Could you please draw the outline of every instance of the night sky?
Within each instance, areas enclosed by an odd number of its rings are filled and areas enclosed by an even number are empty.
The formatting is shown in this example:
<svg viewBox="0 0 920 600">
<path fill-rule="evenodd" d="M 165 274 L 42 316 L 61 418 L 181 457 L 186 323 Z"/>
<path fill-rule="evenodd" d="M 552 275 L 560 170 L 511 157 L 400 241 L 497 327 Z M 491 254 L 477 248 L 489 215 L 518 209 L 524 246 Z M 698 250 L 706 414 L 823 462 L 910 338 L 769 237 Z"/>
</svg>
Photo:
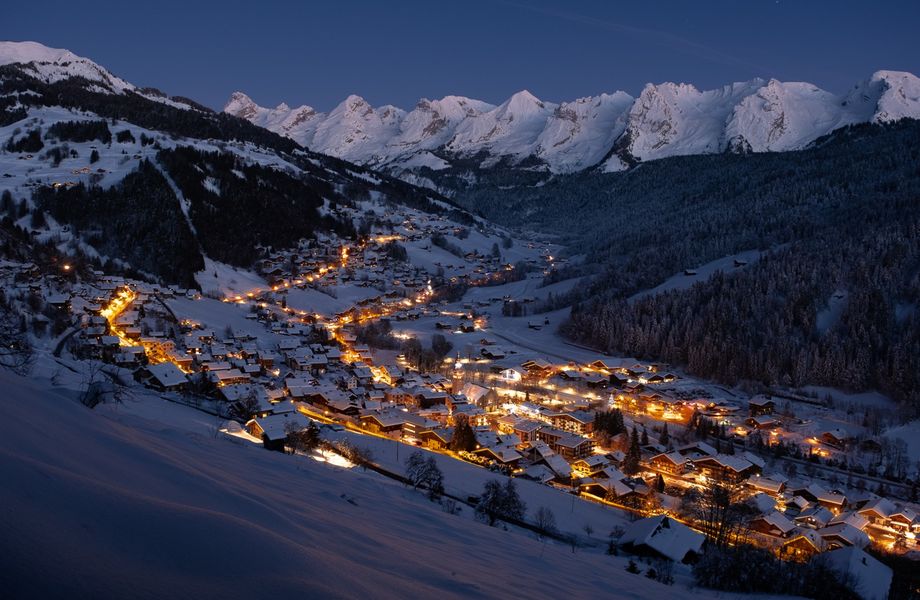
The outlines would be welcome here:
<svg viewBox="0 0 920 600">
<path fill-rule="evenodd" d="M 385 1 L 287 2 L 274 1 L 220 2 L 158 0 L 154 2 L 10 2 L 0 9 L 0 38 L 13 41 L 32 40 L 87 56 L 134 84 L 152 86 L 220 108 L 233 90 L 244 90 L 260 104 L 308 104 L 327 111 L 351 93 L 360 94 L 376 105 L 390 103 L 409 109 L 421 97 L 437 98 L 454 93 L 497 103 L 523 88 L 546 100 L 559 101 L 621 89 L 636 96 L 646 82 L 683 81 L 705 88 L 758 77 L 808 81 L 838 93 L 879 69 L 904 70 L 920 73 L 920 50 L 917 45 L 920 1 L 782 0 L 583 1 L 469 0 L 458 2 Z"/>
</svg>

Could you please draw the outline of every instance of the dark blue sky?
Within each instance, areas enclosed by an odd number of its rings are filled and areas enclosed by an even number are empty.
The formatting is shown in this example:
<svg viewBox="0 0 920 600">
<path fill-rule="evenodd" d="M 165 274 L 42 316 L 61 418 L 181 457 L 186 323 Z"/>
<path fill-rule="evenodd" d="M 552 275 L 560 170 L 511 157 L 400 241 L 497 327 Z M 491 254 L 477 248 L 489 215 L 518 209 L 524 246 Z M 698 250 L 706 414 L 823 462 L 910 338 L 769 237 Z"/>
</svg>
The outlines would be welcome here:
<svg viewBox="0 0 920 600">
<path fill-rule="evenodd" d="M 920 71 L 920 51 L 916 42 L 920 20 L 920 1 L 792 0 L 571 1 L 467 0 L 460 2 L 385 1 L 287 2 L 258 0 L 210 2 L 162 0 L 139 2 L 121 0 L 109 2 L 11 2 L 0 11 L 0 38 L 37 41 L 53 47 L 63 47 L 93 59 L 134 84 L 156 86 L 168 93 L 188 96 L 218 109 L 235 89 L 245 91 L 262 105 L 305 103 L 327 111 L 350 93 L 359 93 L 375 105 L 390 103 L 410 109 L 418 98 L 460 94 L 498 103 L 525 87 L 541 98 L 557 101 L 621 89 L 636 96 L 646 82 L 685 81 L 704 88 L 757 76 L 810 81 L 838 93 L 879 69 Z"/>
</svg>

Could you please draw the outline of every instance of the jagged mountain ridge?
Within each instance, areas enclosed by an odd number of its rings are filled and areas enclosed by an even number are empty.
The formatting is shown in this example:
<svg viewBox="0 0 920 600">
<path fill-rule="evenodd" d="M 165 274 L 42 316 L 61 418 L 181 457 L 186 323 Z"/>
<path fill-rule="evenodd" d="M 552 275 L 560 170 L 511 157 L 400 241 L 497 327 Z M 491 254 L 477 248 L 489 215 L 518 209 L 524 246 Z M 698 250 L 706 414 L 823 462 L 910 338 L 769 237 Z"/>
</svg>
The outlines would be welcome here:
<svg viewBox="0 0 920 600">
<path fill-rule="evenodd" d="M 557 104 L 540 100 L 528 91 L 518 92 L 499 106 L 459 96 L 448 96 L 441 100 L 423 99 L 408 113 L 390 105 L 375 108 L 359 96 L 352 95 L 327 114 L 308 106 L 263 108 L 242 92 L 234 93 L 223 110 L 291 138 L 313 150 L 398 174 L 424 167 L 437 171 L 449 167 L 454 160 L 472 158 L 483 168 L 500 163 L 537 165 L 553 173 L 573 172 L 597 166 L 606 171 L 621 170 L 635 162 L 675 156 L 735 151 L 768 152 L 800 149 L 840 127 L 861 123 L 886 123 L 905 118 L 920 118 L 920 79 L 907 72 L 878 71 L 843 94 L 834 94 L 809 83 L 759 79 L 727 85 L 713 90 L 700 90 L 689 84 L 648 84 L 636 99 L 622 91 Z"/>
</svg>

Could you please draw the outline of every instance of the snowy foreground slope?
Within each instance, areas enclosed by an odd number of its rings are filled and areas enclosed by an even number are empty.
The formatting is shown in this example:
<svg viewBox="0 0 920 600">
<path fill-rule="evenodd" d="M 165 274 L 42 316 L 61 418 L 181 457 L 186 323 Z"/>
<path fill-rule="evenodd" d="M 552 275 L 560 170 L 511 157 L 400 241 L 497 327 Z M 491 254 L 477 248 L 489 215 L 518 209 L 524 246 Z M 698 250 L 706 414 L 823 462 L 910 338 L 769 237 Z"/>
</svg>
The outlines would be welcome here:
<svg viewBox="0 0 920 600">
<path fill-rule="evenodd" d="M 588 552 L 573 554 L 564 546 L 545 545 L 528 536 L 475 523 L 467 515 L 451 516 L 417 494 L 381 477 L 269 452 L 249 444 L 208 436 L 166 421 L 145 419 L 127 410 L 89 410 L 76 403 L 69 392 L 0 372 L 7 427 L 0 441 L 0 532 L 0 586 L 9 597 L 271 597 L 473 597 L 539 597 L 690 598 L 691 592 L 679 586 L 668 587 L 623 571 L 620 560 Z M 159 401 L 147 398 L 154 412 Z"/>
<path fill-rule="evenodd" d="M 568 173 L 598 165 L 607 171 L 620 170 L 632 161 L 728 151 L 760 152 L 798 150 L 836 129 L 857 123 L 887 123 L 906 118 L 920 118 L 920 79 L 907 72 L 878 71 L 843 94 L 834 94 L 809 83 L 756 79 L 706 91 L 684 83 L 648 84 L 636 99 L 622 91 L 557 104 L 544 101 L 523 90 L 498 106 L 456 95 L 437 100 L 422 99 L 409 113 L 389 105 L 376 108 L 353 94 L 327 114 L 308 106 L 263 108 L 241 91 L 233 94 L 223 110 L 290 138 L 312 150 L 395 172 L 407 172 L 422 166 L 441 171 L 457 159 L 471 160 L 486 168 L 500 161 L 532 167 L 535 162 L 551 172 Z"/>
</svg>

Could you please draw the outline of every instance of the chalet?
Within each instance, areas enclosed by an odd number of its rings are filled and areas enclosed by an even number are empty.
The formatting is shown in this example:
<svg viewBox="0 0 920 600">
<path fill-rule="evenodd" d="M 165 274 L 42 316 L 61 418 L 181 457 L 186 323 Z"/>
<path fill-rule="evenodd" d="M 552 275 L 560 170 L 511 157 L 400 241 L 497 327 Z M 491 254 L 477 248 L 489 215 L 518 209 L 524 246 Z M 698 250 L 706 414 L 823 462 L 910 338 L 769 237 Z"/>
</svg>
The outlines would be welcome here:
<svg viewBox="0 0 920 600">
<path fill-rule="evenodd" d="M 420 432 L 417 436 L 422 442 L 425 447 L 435 450 L 444 450 L 449 447 L 453 437 L 453 428 L 436 428 Z"/>
<path fill-rule="evenodd" d="M 513 468 L 516 467 L 523 457 L 513 447 L 507 446 L 499 445 L 482 448 L 475 450 L 475 454 L 501 465 Z"/>
<path fill-rule="evenodd" d="M 622 387 L 629 383 L 628 377 L 624 375 L 612 372 L 608 376 L 608 381 L 610 385 L 617 387 Z"/>
<path fill-rule="evenodd" d="M 767 477 L 754 476 L 748 479 L 747 484 L 755 490 L 769 494 L 773 496 L 778 496 L 783 492 L 786 486 L 786 481 L 780 481 Z"/>
<path fill-rule="evenodd" d="M 526 468 L 520 476 L 523 478 L 545 484 L 554 480 L 558 476 L 550 468 L 543 464 L 535 464 Z"/>
<path fill-rule="evenodd" d="M 826 431 L 821 434 L 821 441 L 830 446 L 840 449 L 845 449 L 848 443 L 852 440 L 852 436 L 847 432 L 839 428 L 837 428 L 832 430 Z"/>
<path fill-rule="evenodd" d="M 661 515 L 638 520 L 628 525 L 620 541 L 621 546 L 631 552 L 642 555 L 658 556 L 677 562 L 693 562 L 701 553 L 705 540 L 705 536 L 666 516 Z"/>
<path fill-rule="evenodd" d="M 784 542 L 779 552 L 780 556 L 788 560 L 793 560 L 799 562 L 806 562 L 813 556 L 824 550 L 824 542 L 817 532 L 809 529 L 810 530 L 798 530 L 791 535 L 788 541 Z"/>
<path fill-rule="evenodd" d="M 395 385 L 403 378 L 403 371 L 396 365 L 388 364 L 390 365 L 381 365 L 378 369 L 378 375 L 382 381 L 389 385 Z"/>
<path fill-rule="evenodd" d="M 545 360 L 541 359 L 533 359 L 524 362 L 521 366 L 527 373 L 529 375 L 533 377 L 540 378 L 549 376 L 553 370 L 552 364 Z"/>
<path fill-rule="evenodd" d="M 770 513 L 751 519 L 750 526 L 752 530 L 772 537 L 785 538 L 789 536 L 795 529 L 795 524 L 780 512 L 774 511 Z"/>
<path fill-rule="evenodd" d="M 555 478 L 564 481 L 570 480 L 572 473 L 572 469 L 569 463 L 561 456 L 551 451 L 543 454 L 539 462 L 547 467 L 555 474 Z"/>
<path fill-rule="evenodd" d="M 180 391 L 186 388 L 188 384 L 187 376 L 175 365 L 169 362 L 164 362 L 159 364 L 149 365 L 146 368 L 150 375 L 149 383 L 153 387 L 162 391 Z"/>
<path fill-rule="evenodd" d="M 750 462 L 739 457 L 719 454 L 715 456 L 704 457 L 693 461 L 694 468 L 707 478 L 719 481 L 741 482 L 758 472 L 758 468 Z"/>
<path fill-rule="evenodd" d="M 356 364 L 353 368 L 353 375 L 357 380 L 359 385 L 367 385 L 373 381 L 373 373 L 368 366 L 361 364 Z"/>
<path fill-rule="evenodd" d="M 536 435 L 538 440 L 546 442 L 553 451 L 567 459 L 572 460 L 586 457 L 593 452 L 594 443 L 593 440 L 551 427 L 543 427 L 537 431 Z"/>
<path fill-rule="evenodd" d="M 538 432 L 543 428 L 548 426 L 545 422 L 533 419 L 524 419 L 516 422 L 512 427 L 512 432 L 519 437 L 522 443 L 531 442 L 538 440 Z"/>
<path fill-rule="evenodd" d="M 136 367 L 146 362 L 146 353 L 143 346 L 128 346 L 126 347 L 120 347 L 120 351 L 114 355 L 114 361 L 116 365 L 124 367 Z"/>
<path fill-rule="evenodd" d="M 471 382 L 466 382 L 462 387 L 460 393 L 464 395 L 472 404 L 479 406 L 485 405 L 492 396 L 490 389 Z"/>
<path fill-rule="evenodd" d="M 71 299 L 69 295 L 61 294 L 51 294 L 45 300 L 46 304 L 54 309 L 65 313 L 69 313 L 71 309 Z"/>
<path fill-rule="evenodd" d="M 833 525 L 839 523 L 846 523 L 854 527 L 859 530 L 864 531 L 868 525 L 868 521 L 866 518 L 854 511 L 849 511 L 833 516 L 832 518 L 828 523 L 828 525 Z"/>
<path fill-rule="evenodd" d="M 227 370 L 223 370 L 211 372 L 209 374 L 210 380 L 220 386 L 232 384 L 245 383 L 250 382 L 250 376 L 237 369 L 229 369 Z"/>
<path fill-rule="evenodd" d="M 750 416 L 755 417 L 774 414 L 775 408 L 775 401 L 767 396 L 759 395 L 750 399 L 748 403 Z"/>
<path fill-rule="evenodd" d="M 609 466 L 609 460 L 603 455 L 593 454 L 584 458 L 577 460 L 572 463 L 573 468 L 580 476 L 591 477 L 595 476 L 605 468 Z"/>
<path fill-rule="evenodd" d="M 817 497 L 817 501 L 819 505 L 830 510 L 835 514 L 842 512 L 847 506 L 847 500 L 846 496 L 837 492 L 825 492 Z"/>
<path fill-rule="evenodd" d="M 446 404 L 448 396 L 447 392 L 442 392 L 424 388 L 416 388 L 411 397 L 409 403 L 421 409 L 429 408 L 433 406 Z"/>
<path fill-rule="evenodd" d="M 681 447 L 676 451 L 682 455 L 692 460 L 709 456 L 714 456 L 719 453 L 714 447 L 704 442 L 697 442 Z"/>
<path fill-rule="evenodd" d="M 360 416 L 361 426 L 369 431 L 374 433 L 396 437 L 401 436 L 406 419 L 407 413 L 400 411 L 389 411 L 380 413 L 375 412 Z"/>
<path fill-rule="evenodd" d="M 822 506 L 814 506 L 801 511 L 794 519 L 796 525 L 807 528 L 816 530 L 821 529 L 827 526 L 835 515 L 829 510 Z"/>
<path fill-rule="evenodd" d="M 320 395 L 320 403 L 325 405 L 325 410 L 329 412 L 352 417 L 357 417 L 360 411 L 358 402 L 354 395 L 336 390 L 324 391 Z"/>
<path fill-rule="evenodd" d="M 493 360 L 500 360 L 506 357 L 506 353 L 501 349 L 492 345 L 491 347 L 485 347 L 481 348 L 480 355 L 485 358 Z"/>
<path fill-rule="evenodd" d="M 837 523 L 818 530 L 818 534 L 824 542 L 825 550 L 832 550 L 837 548 L 850 547 L 864 548 L 868 545 L 870 541 L 867 534 L 846 523 Z"/>
<path fill-rule="evenodd" d="M 609 382 L 608 378 L 602 375 L 598 374 L 588 374 L 583 379 L 584 383 L 590 388 L 606 388 Z"/>
<path fill-rule="evenodd" d="M 512 367 L 501 370 L 499 374 L 500 379 L 506 382 L 519 382 L 522 380 L 524 373 L 522 370 L 514 367 Z"/>
<path fill-rule="evenodd" d="M 284 452 L 284 444 L 289 432 L 301 430 L 309 427 L 312 422 L 309 418 L 298 412 L 289 412 L 291 413 L 275 414 L 262 418 L 251 419 L 246 425 L 247 431 L 255 437 L 262 439 L 264 448 Z"/>
<path fill-rule="evenodd" d="M 745 424 L 754 429 L 758 430 L 773 429 L 781 426 L 782 422 L 780 419 L 771 415 L 759 415 L 757 416 L 752 416 L 745 420 Z"/>
<path fill-rule="evenodd" d="M 904 533 L 917 533 L 920 529 L 920 518 L 916 512 L 908 508 L 904 508 L 893 513 L 889 517 L 888 523 L 890 527 Z"/>
<path fill-rule="evenodd" d="M 880 525 L 887 525 L 889 517 L 899 511 L 896 507 L 890 500 L 883 498 L 879 498 L 868 503 L 856 512 L 867 520 L 869 524 Z"/>
<path fill-rule="evenodd" d="M 594 413 L 581 410 L 577 411 L 553 413 L 548 415 L 553 426 L 560 429 L 581 435 L 590 435 L 594 430 Z"/>
<path fill-rule="evenodd" d="M 652 468 L 657 471 L 675 475 L 679 475 L 685 473 L 691 466 L 691 461 L 687 457 L 682 455 L 678 452 L 672 452 L 668 453 L 662 453 L 652 457 L 649 462 Z"/>
<path fill-rule="evenodd" d="M 615 499 L 618 503 L 625 504 L 631 500 L 641 503 L 648 491 L 647 487 L 638 489 L 629 483 L 627 476 L 619 472 L 619 476 L 606 478 L 596 477 L 585 483 L 580 486 L 580 490 L 587 493 L 609 501 Z"/>
</svg>

